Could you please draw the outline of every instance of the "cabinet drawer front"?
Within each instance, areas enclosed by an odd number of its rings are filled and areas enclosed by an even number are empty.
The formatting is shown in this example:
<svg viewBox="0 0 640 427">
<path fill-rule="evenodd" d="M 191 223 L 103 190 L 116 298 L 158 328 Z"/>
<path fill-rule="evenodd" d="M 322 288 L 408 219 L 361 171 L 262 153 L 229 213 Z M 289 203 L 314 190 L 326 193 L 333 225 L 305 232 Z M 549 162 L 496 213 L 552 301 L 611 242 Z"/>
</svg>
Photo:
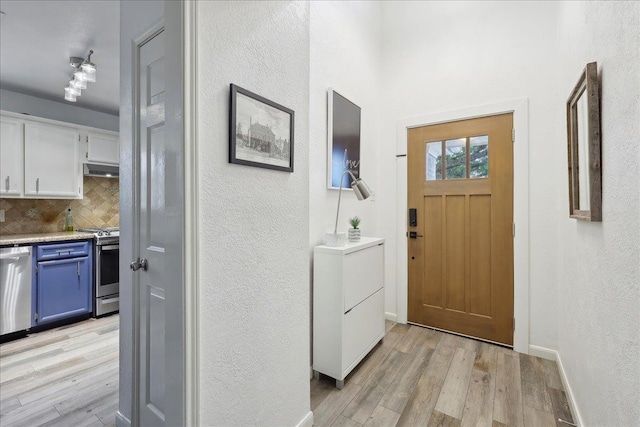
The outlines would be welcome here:
<svg viewBox="0 0 640 427">
<path fill-rule="evenodd" d="M 91 245 L 89 241 L 81 241 L 77 242 L 72 242 L 41 245 L 37 246 L 37 260 L 48 260 L 84 256 L 88 255 L 91 248 Z"/>
<path fill-rule="evenodd" d="M 344 276 L 344 311 L 346 312 L 383 287 L 384 279 L 384 268 L 383 245 L 378 245 L 355 252 L 350 253 L 344 256 L 344 268 L 343 272 Z"/>
<path fill-rule="evenodd" d="M 384 313 L 384 289 L 380 290 L 355 307 L 344 316 L 343 337 L 342 370 L 346 374 L 344 370 L 351 368 L 354 362 L 361 360 L 368 352 L 373 345 L 383 336 L 385 330 Z"/>
</svg>

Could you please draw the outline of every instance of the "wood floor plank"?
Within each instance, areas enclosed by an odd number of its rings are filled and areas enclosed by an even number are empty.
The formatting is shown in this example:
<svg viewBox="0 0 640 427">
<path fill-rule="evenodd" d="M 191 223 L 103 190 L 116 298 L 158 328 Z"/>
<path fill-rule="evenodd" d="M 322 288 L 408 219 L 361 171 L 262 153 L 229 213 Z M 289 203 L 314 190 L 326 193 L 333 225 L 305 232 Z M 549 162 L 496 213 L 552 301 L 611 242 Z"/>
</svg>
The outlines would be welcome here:
<svg viewBox="0 0 640 427">
<path fill-rule="evenodd" d="M 551 413 L 552 409 L 551 401 L 547 390 L 546 375 L 544 366 L 540 358 L 523 354 L 520 354 L 520 368 L 522 383 L 522 392 L 523 404 L 546 412 Z"/>
<path fill-rule="evenodd" d="M 394 349 L 389 354 L 385 360 L 367 383 L 365 383 L 360 391 L 345 409 L 342 414 L 347 417 L 361 424 L 365 424 L 377 406 L 391 384 L 395 379 L 398 373 L 403 367 L 409 355 Z"/>
<path fill-rule="evenodd" d="M 22 406 L 18 398 L 14 397 L 6 399 L 4 399 L 0 400 L 0 416 L 3 416 L 8 413 Z"/>
<path fill-rule="evenodd" d="M 118 359 L 118 353 L 110 352 L 99 358 L 88 360 L 81 356 L 69 360 L 40 371 L 33 371 L 27 375 L 19 377 L 8 383 L 1 386 L 3 396 L 10 397 L 17 396 L 21 394 L 25 394 L 37 388 L 63 379 L 93 368 L 103 363 Z"/>
<path fill-rule="evenodd" d="M 40 387 L 31 390 L 27 393 L 20 396 L 20 401 L 22 405 L 27 405 L 44 397 L 61 393 L 69 393 L 72 386 L 77 388 L 82 384 L 90 384 L 96 381 L 100 381 L 104 378 L 113 377 L 114 373 L 118 373 L 119 362 L 116 358 L 105 363 L 96 366 L 92 369 L 88 369 L 67 377 L 61 380 L 45 384 Z"/>
<path fill-rule="evenodd" d="M 441 340 L 431 357 L 427 366 L 400 416 L 397 426 L 410 426 L 425 425 L 429 422 L 431 415 L 438 400 L 442 385 L 446 377 L 452 359 L 455 352 L 455 348 L 444 344 Z"/>
<path fill-rule="evenodd" d="M 401 352 L 406 353 L 411 353 L 420 340 L 424 337 L 423 332 L 421 327 L 412 326 L 402 337 L 398 342 L 395 347 L 395 349 Z"/>
<path fill-rule="evenodd" d="M 481 370 L 473 369 L 470 384 L 466 399 L 461 422 L 461 426 L 491 426 L 493 419 L 493 405 L 495 393 L 495 375 Z"/>
<path fill-rule="evenodd" d="M 479 341 L 456 335 L 447 333 L 444 333 L 441 339 L 443 345 L 447 345 L 456 348 L 462 348 L 466 350 L 471 352 L 475 352 L 479 343 Z"/>
<path fill-rule="evenodd" d="M 118 315 L 110 319 L 96 319 L 37 333 L 20 340 L 0 345 L 3 367 L 1 372 L 0 397 L 0 424 L 4 426 L 37 426 L 45 424 L 67 426 L 100 426 L 104 425 L 100 415 L 108 425 L 114 423 L 118 394 L 118 331 L 112 327 L 118 324 Z"/>
<path fill-rule="evenodd" d="M 347 377 L 344 390 L 337 390 L 329 380 L 312 386 L 312 399 L 319 402 L 314 410 L 315 425 L 330 425 L 337 421 L 346 422 L 338 417 L 343 416 L 366 426 L 395 426 L 459 425 L 469 426 L 514 427 L 549 424 L 551 417 L 573 421 L 564 392 L 548 385 L 561 385 L 555 362 L 542 359 L 524 357 L 511 349 L 415 326 L 394 325 L 387 334 L 393 339 L 377 347 L 378 351 L 365 364 L 365 375 L 356 371 L 362 384 L 356 384 Z M 372 411 L 376 394 L 363 401 L 368 410 L 352 419 L 345 410 L 350 405 L 356 405 L 355 395 L 365 396 L 364 387 L 371 391 L 376 391 L 374 386 L 380 375 L 390 367 L 382 365 L 392 351 L 405 356 L 401 367 Z M 545 384 L 553 412 L 523 404 L 523 383 Z M 444 387 L 456 389 L 456 397 L 462 395 L 463 405 L 461 419 L 443 412 L 436 405 L 458 407 L 460 397 L 448 399 L 442 396 Z M 458 388 L 446 383 L 452 378 L 458 378 L 458 383 L 463 384 L 466 374 L 455 376 L 461 370 L 460 365 L 470 370 L 466 396 Z M 425 366 L 417 368 L 416 356 L 426 352 L 431 354 Z M 414 380 L 413 374 L 423 369 L 409 396 L 403 396 L 401 389 L 411 389 L 410 385 Z M 395 402 L 406 401 L 400 413 L 384 405 L 398 407 Z M 468 357 L 469 363 L 460 363 L 461 353 Z M 412 332 L 412 328 L 420 328 L 420 333 Z M 394 347 L 404 340 L 400 345 L 403 352 Z M 371 412 L 366 420 L 362 414 Z M 435 339 L 430 341 L 430 331 Z M 556 427 L 568 427 L 558 423 Z M 444 395 L 450 394 L 445 390 Z"/>
<path fill-rule="evenodd" d="M 428 427 L 460 427 L 461 423 L 460 420 L 450 416 L 442 413 L 436 410 L 434 410 L 429 422 Z"/>
<path fill-rule="evenodd" d="M 548 389 L 552 403 L 554 418 L 558 427 L 567 427 L 567 425 L 562 423 L 558 422 L 558 418 L 574 423 L 573 417 L 564 391 L 553 388 Z"/>
<path fill-rule="evenodd" d="M 456 350 L 440 393 L 440 395 L 435 407 L 435 410 L 442 413 L 457 419 L 461 419 L 470 382 L 471 374 L 475 358 L 475 351 L 470 351 L 458 346 Z"/>
<path fill-rule="evenodd" d="M 399 414 L 402 412 L 418 381 L 425 370 L 435 349 L 424 346 L 421 346 L 415 354 L 411 354 L 405 363 L 404 367 L 394 382 L 390 385 L 379 404 Z"/>
<path fill-rule="evenodd" d="M 525 404 L 523 410 L 524 414 L 524 419 L 525 427 L 552 427 L 556 426 L 556 422 L 552 413 L 533 408 Z"/>
<path fill-rule="evenodd" d="M 385 336 L 383 341 L 375 347 L 352 372 L 347 378 L 347 381 L 353 382 L 362 386 L 368 381 L 379 366 L 385 359 L 396 344 L 404 335 L 409 329 L 406 325 L 396 324 Z"/>
<path fill-rule="evenodd" d="M 30 427 L 39 426 L 43 424 L 56 419 L 59 418 L 59 414 L 52 405 L 41 407 L 36 410 L 35 409 L 22 413 L 18 416 L 10 417 L 5 417 L 0 421 L 0 425 L 4 426 L 19 427 Z"/>
<path fill-rule="evenodd" d="M 555 361 L 544 359 L 540 359 L 544 367 L 545 377 L 547 386 L 558 390 L 565 391 L 559 372 L 558 366 Z"/>
<path fill-rule="evenodd" d="M 321 376 L 318 380 L 312 378 L 310 382 L 311 398 L 310 397 L 311 405 L 311 410 L 314 411 L 319 405 L 335 388 L 335 379 L 331 379 L 325 376 Z"/>
<path fill-rule="evenodd" d="M 367 427 L 391 427 L 395 426 L 398 421 L 400 414 L 385 407 L 380 405 L 378 405 L 371 415 L 367 421 L 364 426 Z"/>
<path fill-rule="evenodd" d="M 362 427 L 362 424 L 358 423 L 357 422 L 346 417 L 341 415 L 337 419 L 332 425 L 332 427 Z"/>
<path fill-rule="evenodd" d="M 314 426 L 331 426 L 340 415 L 344 409 L 351 401 L 361 389 L 361 386 L 351 381 L 346 381 L 343 390 L 336 390 L 336 392 L 332 393 L 323 400 L 314 412 Z"/>
<path fill-rule="evenodd" d="M 497 363 L 496 386 L 494 406 L 494 420 L 513 427 L 520 427 L 524 426 L 523 415 L 519 357 L 510 355 L 499 351 L 497 357 Z"/>
</svg>

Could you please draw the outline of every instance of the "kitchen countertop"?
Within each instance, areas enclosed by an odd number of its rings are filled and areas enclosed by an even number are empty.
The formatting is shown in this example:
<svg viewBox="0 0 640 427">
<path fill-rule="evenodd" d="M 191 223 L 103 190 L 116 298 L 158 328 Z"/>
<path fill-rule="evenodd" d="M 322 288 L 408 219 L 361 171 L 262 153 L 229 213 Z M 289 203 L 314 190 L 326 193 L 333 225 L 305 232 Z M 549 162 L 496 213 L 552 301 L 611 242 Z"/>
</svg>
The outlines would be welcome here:
<svg viewBox="0 0 640 427">
<path fill-rule="evenodd" d="M 94 239 L 93 233 L 79 232 L 57 232 L 55 233 L 23 234 L 7 235 L 0 236 L 0 245 L 17 245 L 28 244 L 43 243 L 61 241 Z"/>
</svg>

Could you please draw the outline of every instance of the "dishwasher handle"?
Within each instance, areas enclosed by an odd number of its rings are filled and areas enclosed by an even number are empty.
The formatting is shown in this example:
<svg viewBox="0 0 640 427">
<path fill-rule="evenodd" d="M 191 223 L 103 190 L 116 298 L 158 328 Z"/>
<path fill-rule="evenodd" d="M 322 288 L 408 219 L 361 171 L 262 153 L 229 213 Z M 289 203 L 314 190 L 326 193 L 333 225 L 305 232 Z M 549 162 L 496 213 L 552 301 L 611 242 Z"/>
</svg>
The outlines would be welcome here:
<svg viewBox="0 0 640 427">
<path fill-rule="evenodd" d="M 0 249 L 0 259 L 17 259 L 28 256 L 31 256 L 31 247 L 21 247 L 17 248 L 10 248 Z"/>
</svg>

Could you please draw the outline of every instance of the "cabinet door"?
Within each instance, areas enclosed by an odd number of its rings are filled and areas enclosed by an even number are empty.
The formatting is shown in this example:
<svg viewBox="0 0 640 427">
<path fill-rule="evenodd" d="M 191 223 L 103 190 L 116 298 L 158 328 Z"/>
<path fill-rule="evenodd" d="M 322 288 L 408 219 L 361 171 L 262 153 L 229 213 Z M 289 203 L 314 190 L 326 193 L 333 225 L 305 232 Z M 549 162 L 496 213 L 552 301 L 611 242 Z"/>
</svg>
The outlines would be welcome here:
<svg viewBox="0 0 640 427">
<path fill-rule="evenodd" d="M 90 162 L 118 165 L 119 163 L 119 139 L 117 136 L 97 133 L 89 133 L 87 137 L 87 142 L 88 146 L 87 151 L 87 161 Z"/>
<path fill-rule="evenodd" d="M 23 122 L 9 117 L 0 117 L 0 195 L 3 197 L 21 197 L 23 194 L 23 168 L 24 156 L 23 129 Z"/>
<path fill-rule="evenodd" d="M 82 198 L 82 172 L 80 158 L 79 134 L 76 129 L 40 123 L 25 122 L 25 196 L 32 198 Z"/>
<path fill-rule="evenodd" d="M 91 312 L 91 285 L 90 277 L 91 271 L 89 257 L 38 262 L 37 279 L 37 304 L 38 324 L 50 322 Z"/>
</svg>

